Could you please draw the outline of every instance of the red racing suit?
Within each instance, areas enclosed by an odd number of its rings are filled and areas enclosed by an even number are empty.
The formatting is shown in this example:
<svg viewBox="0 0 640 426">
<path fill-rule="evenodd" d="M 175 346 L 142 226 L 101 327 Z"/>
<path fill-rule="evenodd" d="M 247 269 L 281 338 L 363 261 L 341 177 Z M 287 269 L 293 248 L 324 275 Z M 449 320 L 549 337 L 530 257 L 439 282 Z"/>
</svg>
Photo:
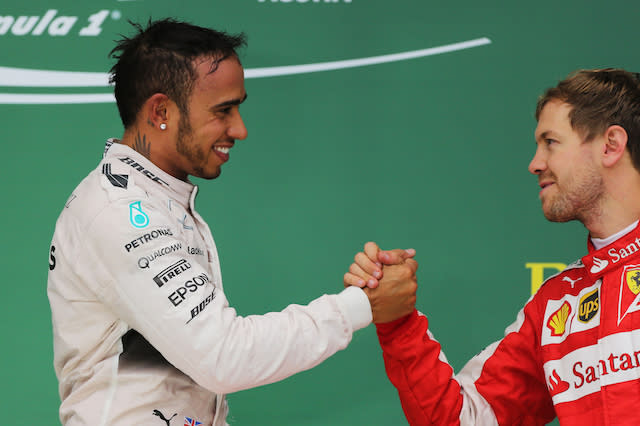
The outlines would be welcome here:
<svg viewBox="0 0 640 426">
<path fill-rule="evenodd" d="M 640 425 L 640 413 L 637 400 L 640 395 L 640 227 L 636 226 L 632 231 L 597 251 L 589 240 L 589 254 L 546 281 L 519 313 L 516 322 L 506 329 L 504 338 L 492 344 L 466 364 L 459 374 L 454 375 L 438 343 L 429 331 L 427 318 L 416 311 L 408 317 L 377 327 L 388 377 L 398 390 L 406 417 L 412 425 L 536 425 L 549 423 L 556 415 L 562 425 Z"/>
</svg>

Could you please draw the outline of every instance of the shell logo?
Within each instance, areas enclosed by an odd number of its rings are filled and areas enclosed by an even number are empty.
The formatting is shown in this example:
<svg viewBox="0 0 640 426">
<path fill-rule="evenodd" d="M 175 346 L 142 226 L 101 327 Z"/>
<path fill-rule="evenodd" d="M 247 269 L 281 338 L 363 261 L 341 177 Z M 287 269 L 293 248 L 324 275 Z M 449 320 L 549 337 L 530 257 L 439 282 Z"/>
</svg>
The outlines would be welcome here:
<svg viewBox="0 0 640 426">
<path fill-rule="evenodd" d="M 565 333 L 567 321 L 572 311 L 570 304 L 566 300 L 561 307 L 555 312 L 551 315 L 547 323 L 547 327 L 551 330 L 551 335 L 555 337 L 557 336 L 561 336 Z"/>
</svg>

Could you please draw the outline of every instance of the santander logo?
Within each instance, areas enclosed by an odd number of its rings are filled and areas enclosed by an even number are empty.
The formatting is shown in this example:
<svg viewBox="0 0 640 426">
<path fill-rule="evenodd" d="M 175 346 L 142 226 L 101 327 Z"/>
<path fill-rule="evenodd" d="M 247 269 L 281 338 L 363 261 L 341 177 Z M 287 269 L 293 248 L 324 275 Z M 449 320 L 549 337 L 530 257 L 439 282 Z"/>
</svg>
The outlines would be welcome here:
<svg viewBox="0 0 640 426">
<path fill-rule="evenodd" d="M 594 256 L 593 259 L 593 265 L 590 270 L 591 273 L 594 274 L 598 273 L 605 269 L 608 266 L 609 262 L 608 260 L 603 260 L 598 258 Z"/>
</svg>

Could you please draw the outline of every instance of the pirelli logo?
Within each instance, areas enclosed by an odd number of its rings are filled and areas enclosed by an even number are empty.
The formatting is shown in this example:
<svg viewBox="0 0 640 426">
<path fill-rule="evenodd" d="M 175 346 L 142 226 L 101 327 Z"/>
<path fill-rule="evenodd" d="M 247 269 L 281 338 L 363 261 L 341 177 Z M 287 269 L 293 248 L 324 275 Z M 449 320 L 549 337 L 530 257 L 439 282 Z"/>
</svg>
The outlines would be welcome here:
<svg viewBox="0 0 640 426">
<path fill-rule="evenodd" d="M 191 265 L 184 259 L 182 259 L 177 262 L 173 264 L 166 268 L 158 274 L 153 278 L 158 287 L 161 287 L 172 279 L 179 275 L 183 272 L 191 268 Z"/>
</svg>

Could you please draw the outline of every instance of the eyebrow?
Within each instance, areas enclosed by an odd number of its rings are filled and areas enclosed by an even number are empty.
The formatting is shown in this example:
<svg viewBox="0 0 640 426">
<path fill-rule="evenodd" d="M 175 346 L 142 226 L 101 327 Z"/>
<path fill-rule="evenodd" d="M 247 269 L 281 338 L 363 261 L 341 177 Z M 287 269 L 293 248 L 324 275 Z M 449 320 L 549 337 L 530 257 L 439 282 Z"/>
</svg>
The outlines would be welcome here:
<svg viewBox="0 0 640 426">
<path fill-rule="evenodd" d="M 246 93 L 245 93 L 244 97 L 239 99 L 232 99 L 215 105 L 210 108 L 213 109 L 229 106 L 239 105 L 244 102 L 247 98 L 248 97 Z"/>
<path fill-rule="evenodd" d="M 557 137 L 557 134 L 551 130 L 546 130 L 536 137 L 536 141 L 539 140 L 543 140 L 548 138 L 550 136 L 554 137 L 553 136 Z"/>
</svg>

